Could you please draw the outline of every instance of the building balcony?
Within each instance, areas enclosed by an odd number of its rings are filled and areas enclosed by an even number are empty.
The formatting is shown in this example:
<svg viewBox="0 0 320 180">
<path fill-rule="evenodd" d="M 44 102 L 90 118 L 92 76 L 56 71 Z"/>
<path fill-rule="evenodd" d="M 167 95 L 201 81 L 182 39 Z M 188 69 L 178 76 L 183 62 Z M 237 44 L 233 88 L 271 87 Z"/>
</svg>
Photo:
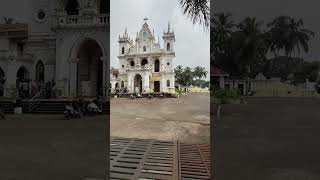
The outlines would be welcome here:
<svg viewBox="0 0 320 180">
<path fill-rule="evenodd" d="M 99 14 L 97 15 L 65 15 L 55 16 L 55 19 L 53 27 L 56 28 L 66 28 L 93 27 L 105 27 L 109 25 L 110 23 L 110 15 L 103 14 Z"/>
<path fill-rule="evenodd" d="M 145 66 L 138 65 L 132 66 L 128 65 L 127 67 L 126 65 L 126 70 L 130 70 L 128 71 L 132 70 L 130 71 L 135 70 L 148 70 L 151 68 L 147 65 L 143 65 Z"/>
<path fill-rule="evenodd" d="M 0 50 L 0 58 L 6 60 L 12 61 L 17 60 L 32 60 L 33 58 L 34 57 L 30 54 L 24 52 L 18 51 L 3 51 L 1 52 Z"/>
</svg>

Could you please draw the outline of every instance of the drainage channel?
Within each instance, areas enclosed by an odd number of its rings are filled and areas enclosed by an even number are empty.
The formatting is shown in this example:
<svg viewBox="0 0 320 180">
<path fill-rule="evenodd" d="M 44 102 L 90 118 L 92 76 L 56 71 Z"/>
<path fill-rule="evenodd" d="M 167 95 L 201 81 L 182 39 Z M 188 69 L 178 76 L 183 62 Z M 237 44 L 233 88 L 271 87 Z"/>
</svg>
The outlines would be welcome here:
<svg viewBox="0 0 320 180">
<path fill-rule="evenodd" d="M 210 149 L 208 144 L 204 144 L 200 145 L 198 144 L 179 144 L 179 173 L 180 179 L 185 180 L 195 179 L 208 180 L 210 179 Z"/>
<path fill-rule="evenodd" d="M 136 139 L 112 137 L 110 145 L 110 179 L 135 180 L 167 180 L 190 179 L 209 179 L 210 169 L 210 163 L 209 165 L 210 156 L 209 145 L 196 145 L 182 144 L 176 141 L 169 142 L 150 139 Z"/>
</svg>

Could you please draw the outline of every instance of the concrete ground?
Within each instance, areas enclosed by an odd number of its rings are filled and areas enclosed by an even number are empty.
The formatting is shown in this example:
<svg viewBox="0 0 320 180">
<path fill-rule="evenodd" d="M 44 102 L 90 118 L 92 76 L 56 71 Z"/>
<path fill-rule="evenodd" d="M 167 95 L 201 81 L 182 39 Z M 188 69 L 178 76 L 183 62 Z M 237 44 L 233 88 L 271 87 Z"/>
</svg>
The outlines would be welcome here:
<svg viewBox="0 0 320 180">
<path fill-rule="evenodd" d="M 247 98 L 248 104 L 236 105 L 225 105 L 222 109 L 222 120 L 211 122 L 217 127 L 214 131 L 215 141 L 213 144 L 216 149 L 215 154 L 216 164 L 214 168 L 214 172 L 217 180 L 316 180 L 320 179 L 320 109 L 320 98 Z M 215 117 L 216 106 L 212 105 L 212 116 Z"/>
<path fill-rule="evenodd" d="M 209 93 L 190 93 L 181 98 L 153 99 L 127 99 L 117 98 L 111 100 L 111 119 L 110 124 L 111 136 L 131 138 L 166 140 L 166 141 L 177 140 L 188 143 L 210 143 L 210 98 Z"/>
<path fill-rule="evenodd" d="M 104 178 L 106 175 L 106 136 L 107 132 L 106 125 L 106 116 L 99 116 L 86 118 L 79 120 L 63 120 L 63 115 L 11 115 L 5 120 L 0 120 L 0 180 L 80 180 L 90 178 Z"/>
</svg>

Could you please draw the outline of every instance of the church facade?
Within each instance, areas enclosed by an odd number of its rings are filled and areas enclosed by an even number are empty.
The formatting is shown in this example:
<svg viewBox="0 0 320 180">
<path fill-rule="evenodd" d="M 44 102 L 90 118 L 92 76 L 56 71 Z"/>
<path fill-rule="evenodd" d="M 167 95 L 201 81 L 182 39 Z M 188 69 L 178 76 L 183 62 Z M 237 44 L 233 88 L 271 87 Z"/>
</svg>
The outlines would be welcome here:
<svg viewBox="0 0 320 180">
<path fill-rule="evenodd" d="M 16 91 L 17 85 L 21 81 L 26 82 L 30 85 L 32 81 L 44 82 L 55 80 L 56 84 L 56 95 L 60 97 L 89 96 L 96 96 L 97 94 L 106 95 L 108 91 L 109 61 L 109 26 L 110 22 L 109 9 L 109 2 L 102 0 L 31 0 L 31 9 L 29 18 L 26 24 L 12 23 L 0 24 L 0 77 L 2 81 L 3 96 L 12 97 L 12 93 Z"/>
<path fill-rule="evenodd" d="M 175 80 L 174 67 L 175 53 L 174 49 L 175 37 L 174 31 L 170 30 L 170 24 L 168 24 L 168 29 L 164 32 L 162 37 L 163 41 L 163 48 L 161 48 L 159 38 L 157 42 L 153 31 L 151 31 L 147 22 L 148 18 L 144 18 L 145 22 L 142 26 L 141 30 L 137 33 L 135 41 L 132 40 L 125 29 L 125 33 L 119 36 L 119 55 L 118 57 L 120 66 L 117 72 L 116 77 L 111 83 L 112 88 L 113 90 L 126 88 L 129 93 L 174 92 L 174 84 Z"/>
</svg>

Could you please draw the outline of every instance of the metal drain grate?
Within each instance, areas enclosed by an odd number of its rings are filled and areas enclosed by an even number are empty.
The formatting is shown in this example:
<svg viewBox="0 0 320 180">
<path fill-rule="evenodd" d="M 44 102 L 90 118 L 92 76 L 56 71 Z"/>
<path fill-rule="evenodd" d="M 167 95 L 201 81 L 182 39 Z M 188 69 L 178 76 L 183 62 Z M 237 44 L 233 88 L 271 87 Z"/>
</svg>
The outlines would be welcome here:
<svg viewBox="0 0 320 180">
<path fill-rule="evenodd" d="M 210 179 L 210 150 L 209 145 L 185 144 L 174 141 L 172 142 L 144 139 L 114 138 L 111 138 L 110 151 L 110 179 L 132 180 L 130 179 L 139 180 L 167 180 L 190 179 Z"/>
<path fill-rule="evenodd" d="M 181 144 L 183 143 L 179 144 L 179 172 L 180 177 L 182 180 L 187 179 L 194 179 L 209 180 L 210 178 L 210 150 L 209 145 L 205 144 L 204 145 L 190 144 Z"/>
<path fill-rule="evenodd" d="M 154 140 L 137 139 L 117 138 L 113 138 L 110 145 L 110 179 L 146 179 L 173 180 L 178 179 L 178 168 L 177 143 L 173 142 L 169 142 Z"/>
</svg>

